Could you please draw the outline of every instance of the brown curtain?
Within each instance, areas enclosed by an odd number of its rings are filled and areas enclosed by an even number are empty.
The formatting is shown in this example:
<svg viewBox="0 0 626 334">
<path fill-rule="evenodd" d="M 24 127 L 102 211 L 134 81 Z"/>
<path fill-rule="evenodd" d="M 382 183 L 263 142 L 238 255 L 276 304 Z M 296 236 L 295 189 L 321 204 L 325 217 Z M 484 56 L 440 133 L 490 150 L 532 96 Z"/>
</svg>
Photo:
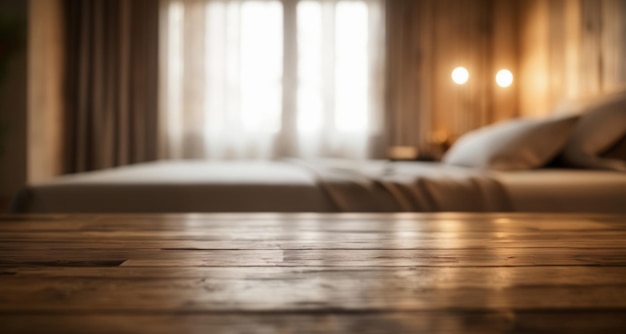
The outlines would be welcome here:
<svg viewBox="0 0 626 334">
<path fill-rule="evenodd" d="M 388 142 L 390 146 L 399 145 L 422 146 L 430 132 L 430 115 L 426 111 L 430 102 L 428 91 L 430 87 L 424 80 L 429 75 L 422 70 L 429 70 L 420 66 L 424 58 L 429 54 L 424 54 L 421 45 L 417 38 L 421 32 L 423 36 L 427 36 L 426 32 L 422 31 L 425 25 L 420 14 L 425 6 L 418 1 L 396 0 L 386 2 L 387 60 L 387 123 Z"/>
<path fill-rule="evenodd" d="M 65 95 L 66 113 L 65 117 L 66 147 L 66 172 L 80 172 L 152 160 L 157 157 L 158 30 L 159 1 L 149 0 L 64 0 L 66 40 Z"/>
</svg>

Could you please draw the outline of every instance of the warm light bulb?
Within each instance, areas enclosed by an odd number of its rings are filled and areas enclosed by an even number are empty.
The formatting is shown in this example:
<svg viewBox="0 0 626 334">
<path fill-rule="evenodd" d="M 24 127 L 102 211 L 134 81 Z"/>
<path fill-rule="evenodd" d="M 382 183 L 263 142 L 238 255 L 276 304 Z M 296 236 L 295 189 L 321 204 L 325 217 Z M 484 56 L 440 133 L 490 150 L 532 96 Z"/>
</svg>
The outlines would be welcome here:
<svg viewBox="0 0 626 334">
<path fill-rule="evenodd" d="M 467 69 L 463 67 L 458 67 L 453 70 L 451 75 L 452 79 L 456 84 L 461 85 L 465 84 L 468 81 L 469 77 L 469 73 Z"/>
<path fill-rule="evenodd" d="M 513 77 L 512 72 L 506 69 L 501 69 L 496 75 L 496 83 L 501 87 L 508 87 L 512 84 L 513 80 Z"/>
</svg>

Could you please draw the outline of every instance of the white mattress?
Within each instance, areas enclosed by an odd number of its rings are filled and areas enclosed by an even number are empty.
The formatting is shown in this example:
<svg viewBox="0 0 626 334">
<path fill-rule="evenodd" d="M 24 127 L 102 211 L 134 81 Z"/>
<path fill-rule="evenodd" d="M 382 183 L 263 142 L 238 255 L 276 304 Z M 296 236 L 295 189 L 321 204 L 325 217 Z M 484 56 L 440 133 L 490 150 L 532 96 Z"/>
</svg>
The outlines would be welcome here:
<svg viewBox="0 0 626 334">
<path fill-rule="evenodd" d="M 591 212 L 614 213 L 626 213 L 626 173 L 610 171 L 592 170 L 544 169 L 518 172 L 498 172 L 496 178 L 505 189 L 509 196 L 513 211 L 530 212 Z"/>
<path fill-rule="evenodd" d="M 18 212 L 49 213 L 82 212 L 359 212 L 437 211 L 488 212 L 497 211 L 626 213 L 626 173 L 585 170 L 537 170 L 518 172 L 488 172 L 432 163 L 408 162 L 391 163 L 383 161 L 352 162 L 331 160 L 308 162 L 297 161 L 249 162 L 166 161 L 141 164 L 60 177 L 50 182 L 28 186 L 15 198 L 13 211 Z"/>
<path fill-rule="evenodd" d="M 29 186 L 17 196 L 14 205 L 16 211 L 25 212 L 226 212 L 333 212 L 333 206 L 317 188 L 315 177 L 304 169 L 285 162 L 228 162 L 184 161 L 162 161 L 121 167 L 99 171 L 63 176 L 49 182 Z"/>
</svg>

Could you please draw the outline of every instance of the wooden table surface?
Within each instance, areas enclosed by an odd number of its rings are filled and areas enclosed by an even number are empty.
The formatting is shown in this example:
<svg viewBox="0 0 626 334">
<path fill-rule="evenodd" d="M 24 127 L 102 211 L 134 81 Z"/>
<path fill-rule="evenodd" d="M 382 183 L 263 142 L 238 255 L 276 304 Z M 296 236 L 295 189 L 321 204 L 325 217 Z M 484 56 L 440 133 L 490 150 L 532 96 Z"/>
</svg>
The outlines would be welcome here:
<svg viewBox="0 0 626 334">
<path fill-rule="evenodd" d="M 350 333 L 412 333 L 569 332 L 626 333 L 626 216 L 596 215 L 470 214 L 364 214 L 328 215 L 304 214 L 190 214 L 186 215 L 53 215 L 0 217 L 0 333 L 28 332 L 91 333 Z"/>
</svg>

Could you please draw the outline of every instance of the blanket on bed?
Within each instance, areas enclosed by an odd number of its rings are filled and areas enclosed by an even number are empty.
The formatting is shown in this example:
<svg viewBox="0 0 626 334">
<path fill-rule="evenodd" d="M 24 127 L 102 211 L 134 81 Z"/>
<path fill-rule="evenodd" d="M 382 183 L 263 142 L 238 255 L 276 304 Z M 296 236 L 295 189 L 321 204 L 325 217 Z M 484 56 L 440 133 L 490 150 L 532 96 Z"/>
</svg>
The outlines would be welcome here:
<svg viewBox="0 0 626 334">
<path fill-rule="evenodd" d="M 309 169 L 316 177 L 321 190 L 328 196 L 338 212 L 432 212 L 451 211 L 474 212 L 502 212 L 512 210 L 506 191 L 498 181 L 487 173 L 476 170 L 441 165 L 436 163 L 394 162 L 381 161 L 365 164 L 340 160 L 325 160 L 315 161 L 291 160 L 291 162 Z"/>
</svg>

